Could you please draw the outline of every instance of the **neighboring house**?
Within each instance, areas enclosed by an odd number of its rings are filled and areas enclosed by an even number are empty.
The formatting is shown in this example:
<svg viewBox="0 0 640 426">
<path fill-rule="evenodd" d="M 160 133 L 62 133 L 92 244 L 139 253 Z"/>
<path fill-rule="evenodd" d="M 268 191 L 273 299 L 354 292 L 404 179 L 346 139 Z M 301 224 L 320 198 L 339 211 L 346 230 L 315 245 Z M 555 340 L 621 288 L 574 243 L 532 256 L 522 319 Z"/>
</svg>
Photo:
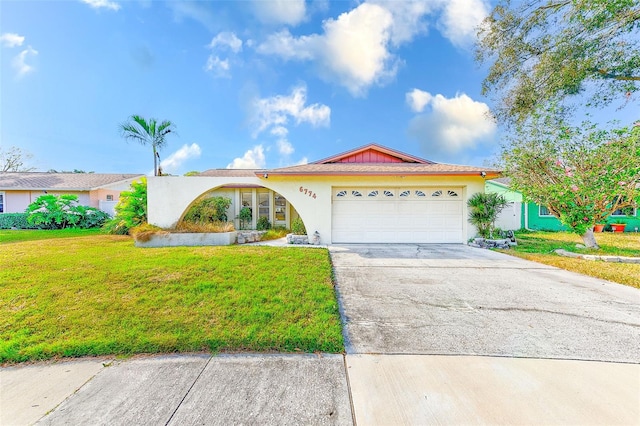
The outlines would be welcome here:
<svg viewBox="0 0 640 426">
<path fill-rule="evenodd" d="M 40 196 L 46 194 L 52 194 L 56 195 L 69 194 L 77 195 L 80 204 L 98 208 L 112 215 L 119 198 L 120 192 L 129 189 L 131 182 L 145 176 L 141 174 L 110 174 L 88 173 L 55 173 L 33 172 L 9 172 L 0 174 L 0 213 L 20 213 L 25 211 L 28 206 Z"/>
<path fill-rule="evenodd" d="M 497 227 L 503 230 L 517 230 L 523 228 L 522 215 L 523 197 L 519 192 L 513 191 L 509 188 L 509 178 L 495 178 L 497 179 L 487 180 L 485 184 L 485 191 L 488 193 L 497 193 L 503 196 L 510 204 L 504 208 L 496 220 L 496 227 Z"/>
<path fill-rule="evenodd" d="M 558 219 L 550 213 L 546 206 L 541 206 L 532 202 L 522 202 L 522 194 L 509 188 L 510 182 L 510 178 L 497 178 L 499 179 L 487 180 L 485 188 L 487 192 L 496 192 L 501 194 L 506 197 L 508 201 L 520 199 L 521 205 L 518 215 L 520 219 L 519 226 L 515 227 L 516 221 L 514 220 L 511 227 L 498 226 L 503 229 L 518 229 L 523 228 L 533 230 L 557 231 L 568 230 Z M 619 210 L 614 212 L 608 219 L 609 223 L 620 221 L 627 223 L 625 232 L 638 232 L 640 229 L 640 213 L 636 208 L 633 212 L 633 216 L 629 217 Z M 501 213 L 497 222 L 502 223 L 511 218 L 512 214 L 508 208 Z"/>
<path fill-rule="evenodd" d="M 148 222 L 167 229 L 175 226 L 193 203 L 201 197 L 225 195 L 233 200 L 227 216 L 235 219 L 243 205 L 252 209 L 254 226 L 259 216 L 267 217 L 272 224 L 289 227 L 293 217 L 300 215 L 310 235 L 318 231 L 322 243 L 463 243 L 476 235 L 476 229 L 468 223 L 467 199 L 475 193 L 484 192 L 485 178 L 499 177 L 499 171 L 482 167 L 440 164 L 375 144 L 371 144 L 309 164 L 266 170 L 237 170 L 219 169 L 206 171 L 197 176 L 179 177 L 148 177 Z"/>
</svg>

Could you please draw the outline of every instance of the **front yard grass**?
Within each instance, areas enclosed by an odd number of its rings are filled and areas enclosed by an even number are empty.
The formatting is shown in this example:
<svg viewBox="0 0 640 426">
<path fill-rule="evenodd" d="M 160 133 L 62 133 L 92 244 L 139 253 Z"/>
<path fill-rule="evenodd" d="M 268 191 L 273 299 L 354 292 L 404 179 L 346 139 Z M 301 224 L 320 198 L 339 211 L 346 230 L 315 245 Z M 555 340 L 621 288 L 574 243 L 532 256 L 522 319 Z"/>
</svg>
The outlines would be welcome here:
<svg viewBox="0 0 640 426">
<path fill-rule="evenodd" d="M 134 247 L 130 237 L 93 234 L 83 237 L 0 243 L 0 363 L 17 362 L 50 358 L 92 355 L 198 351 L 267 351 L 340 352 L 344 350 L 337 304 L 333 289 L 331 263 L 326 249 L 312 249 L 244 246 L 141 249 Z"/>
<path fill-rule="evenodd" d="M 640 234 L 632 233 L 596 233 L 596 239 L 602 249 L 598 250 L 576 248 L 576 244 L 581 244 L 582 240 L 578 235 L 566 232 L 515 233 L 518 245 L 502 252 L 545 264 L 634 287 L 640 288 L 640 264 L 618 263 L 569 258 L 557 255 L 554 250 L 563 249 L 577 253 L 599 255 L 610 255 L 634 257 L 640 257 Z"/>
</svg>

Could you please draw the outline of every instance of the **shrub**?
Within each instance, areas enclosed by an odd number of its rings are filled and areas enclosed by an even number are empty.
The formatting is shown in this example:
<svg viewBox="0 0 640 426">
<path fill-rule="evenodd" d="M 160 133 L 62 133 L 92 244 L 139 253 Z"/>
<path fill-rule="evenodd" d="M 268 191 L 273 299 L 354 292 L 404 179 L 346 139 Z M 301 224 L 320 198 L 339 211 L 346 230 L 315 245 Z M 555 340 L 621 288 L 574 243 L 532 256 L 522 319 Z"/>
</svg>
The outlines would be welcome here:
<svg viewBox="0 0 640 426">
<path fill-rule="evenodd" d="M 141 178 L 140 181 L 136 181 L 132 182 L 130 191 L 125 191 L 120 194 L 120 199 L 118 203 L 115 207 L 116 214 L 113 219 L 107 222 L 104 227 L 108 233 L 115 234 L 124 235 L 128 234 L 131 229 L 142 224 L 147 223 L 147 183 L 146 178 Z"/>
<path fill-rule="evenodd" d="M 63 229 L 68 227 L 85 228 L 99 227 L 108 219 L 109 215 L 95 208 L 78 204 L 78 196 L 70 194 L 64 194 L 59 196 L 47 194 L 39 197 L 27 207 L 27 223 L 47 229 Z"/>
<path fill-rule="evenodd" d="M 257 230 L 267 230 L 271 229 L 271 224 L 267 217 L 262 216 L 258 220 L 256 226 Z"/>
<path fill-rule="evenodd" d="M 301 218 L 297 217 L 292 221 L 291 226 L 291 230 L 293 234 L 298 235 L 306 235 L 307 233 L 306 228 Z"/>
<path fill-rule="evenodd" d="M 477 228 L 480 235 L 484 238 L 492 238 L 495 227 L 495 221 L 500 212 L 509 204 L 502 195 L 494 193 L 476 193 L 468 199 L 467 205 L 469 208 L 469 222 Z"/>
<path fill-rule="evenodd" d="M 206 223 L 197 223 L 181 221 L 178 225 L 174 231 L 188 233 L 216 233 L 231 232 L 235 230 L 234 224 L 230 222 L 215 221 Z"/>
<path fill-rule="evenodd" d="M 136 241 L 145 242 L 149 241 L 152 235 L 161 234 L 165 234 L 169 233 L 156 226 L 145 223 L 132 228 L 129 231 L 130 234 Z"/>
<path fill-rule="evenodd" d="M 85 229 L 92 228 L 100 227 L 104 225 L 110 218 L 109 214 L 103 211 L 93 207 L 84 206 L 80 205 L 75 210 L 81 214 L 80 219 L 76 225 L 77 227 Z"/>
<path fill-rule="evenodd" d="M 266 232 L 266 233 L 262 235 L 261 240 L 262 241 L 264 241 L 278 239 L 285 237 L 289 232 L 290 231 L 285 228 L 281 227 L 276 227 L 278 228 L 273 228 L 267 231 Z"/>
<path fill-rule="evenodd" d="M 240 229 L 247 229 L 247 226 L 251 223 L 252 219 L 252 211 L 250 207 L 243 207 L 240 211 L 237 217 L 240 221 Z"/>
<path fill-rule="evenodd" d="M 192 206 L 184 217 L 183 221 L 194 223 L 223 222 L 227 222 L 227 210 L 230 206 L 232 201 L 227 197 L 216 196 L 216 197 L 205 198 L 197 202 Z"/>
<path fill-rule="evenodd" d="M 5 213 L 0 215 L 0 229 L 10 229 L 14 228 L 19 229 L 37 229 L 40 228 L 36 225 L 30 224 L 27 219 L 28 217 L 28 213 Z"/>
</svg>

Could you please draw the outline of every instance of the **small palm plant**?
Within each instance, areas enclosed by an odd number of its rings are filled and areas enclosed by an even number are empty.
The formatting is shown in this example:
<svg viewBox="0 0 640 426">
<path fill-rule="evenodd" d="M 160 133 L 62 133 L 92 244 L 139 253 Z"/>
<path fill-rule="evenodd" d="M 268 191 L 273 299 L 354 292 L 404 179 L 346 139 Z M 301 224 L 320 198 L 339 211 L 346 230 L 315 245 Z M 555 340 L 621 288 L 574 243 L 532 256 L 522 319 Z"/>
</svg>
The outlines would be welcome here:
<svg viewBox="0 0 640 426">
<path fill-rule="evenodd" d="M 467 205 L 469 209 L 469 222 L 477 228 L 480 235 L 484 238 L 492 238 L 495 227 L 495 222 L 499 214 L 508 204 L 508 202 L 502 195 L 494 193 L 477 193 L 468 199 Z"/>
<path fill-rule="evenodd" d="M 152 145 L 154 164 L 154 176 L 162 175 L 158 163 L 159 156 L 158 152 L 166 145 L 166 136 L 170 133 L 175 131 L 175 126 L 171 121 L 165 120 L 158 124 L 157 120 L 153 118 L 147 120 L 140 116 L 136 115 L 132 115 L 127 122 L 123 123 L 119 126 L 121 135 L 126 139 L 136 141 L 143 145 Z"/>
</svg>

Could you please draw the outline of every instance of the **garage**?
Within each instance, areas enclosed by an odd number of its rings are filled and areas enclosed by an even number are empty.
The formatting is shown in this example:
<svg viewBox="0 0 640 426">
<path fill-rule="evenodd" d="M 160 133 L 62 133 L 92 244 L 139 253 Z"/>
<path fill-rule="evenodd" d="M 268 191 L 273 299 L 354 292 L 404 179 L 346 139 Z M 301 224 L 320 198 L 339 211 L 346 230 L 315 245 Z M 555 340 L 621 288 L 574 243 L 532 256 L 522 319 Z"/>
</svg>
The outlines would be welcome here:
<svg viewBox="0 0 640 426">
<path fill-rule="evenodd" d="M 337 187 L 332 189 L 332 242 L 337 243 L 464 243 L 463 230 L 464 220 L 462 187 Z"/>
</svg>

